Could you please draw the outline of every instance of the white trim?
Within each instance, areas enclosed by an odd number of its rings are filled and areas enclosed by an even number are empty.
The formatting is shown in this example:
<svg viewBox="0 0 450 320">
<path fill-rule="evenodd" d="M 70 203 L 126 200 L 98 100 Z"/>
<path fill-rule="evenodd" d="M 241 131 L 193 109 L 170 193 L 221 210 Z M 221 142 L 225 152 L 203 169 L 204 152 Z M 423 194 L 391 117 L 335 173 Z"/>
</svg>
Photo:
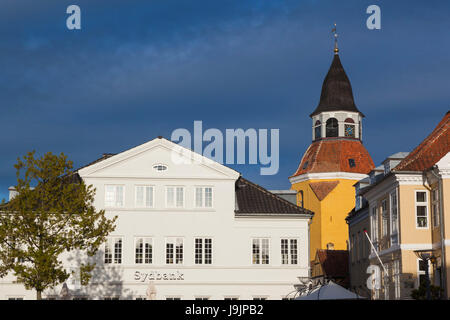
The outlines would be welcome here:
<svg viewBox="0 0 450 320">
<path fill-rule="evenodd" d="M 289 178 L 290 183 L 292 184 L 301 182 L 309 180 L 336 179 L 354 180 L 359 181 L 369 176 L 366 174 L 353 173 L 345 172 L 324 172 L 322 173 L 308 173 L 297 176 L 296 176 Z"/>
<path fill-rule="evenodd" d="M 430 225 L 429 212 L 429 198 L 428 191 L 426 190 L 414 190 L 415 210 L 415 221 L 416 229 L 422 230 L 426 230 L 429 229 Z M 424 206 L 425 203 L 426 213 L 426 218 L 427 226 L 425 227 L 419 227 L 417 221 L 418 223 L 417 217 L 418 219 L 417 212 L 417 207 L 420 206 Z M 422 192 L 425 193 L 425 201 L 423 202 L 417 202 L 417 194 L 418 192 Z"/>
<path fill-rule="evenodd" d="M 423 177 L 421 171 L 420 173 L 414 174 L 405 174 L 399 173 L 395 174 L 395 178 L 399 185 L 423 185 Z"/>
<path fill-rule="evenodd" d="M 211 169 L 233 179 L 237 179 L 240 175 L 240 173 L 230 168 L 192 151 L 166 139 L 162 138 L 155 138 L 155 139 L 115 155 L 91 165 L 78 170 L 79 175 L 83 178 L 87 176 L 91 176 L 93 173 L 121 162 L 157 147 L 160 147 L 176 153 L 182 157 L 189 158 L 192 162 Z"/>
</svg>

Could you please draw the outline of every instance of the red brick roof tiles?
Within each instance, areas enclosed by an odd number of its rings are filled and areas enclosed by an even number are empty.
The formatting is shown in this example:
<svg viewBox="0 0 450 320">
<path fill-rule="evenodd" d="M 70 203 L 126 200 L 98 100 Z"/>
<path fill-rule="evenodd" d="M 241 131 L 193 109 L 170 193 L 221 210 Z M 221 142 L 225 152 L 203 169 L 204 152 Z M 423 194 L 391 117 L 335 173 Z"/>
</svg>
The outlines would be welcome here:
<svg viewBox="0 0 450 320">
<path fill-rule="evenodd" d="M 296 172 L 293 177 L 307 173 L 336 172 L 343 172 L 367 174 L 375 167 L 371 156 L 359 140 L 351 140 L 341 139 L 324 139 L 313 142 L 306 151 Z M 350 166 L 349 159 L 353 159 L 355 164 L 354 168 Z"/>
<path fill-rule="evenodd" d="M 444 156 L 449 152 L 450 146 L 450 136 L 449 132 L 450 124 L 450 110 L 440 122 L 430 135 L 426 138 L 406 157 L 395 167 L 393 171 L 423 171 L 429 169 L 434 165 Z"/>
<path fill-rule="evenodd" d="M 321 201 L 339 184 L 339 181 L 322 181 L 324 182 L 319 182 L 309 183 L 309 185 L 312 190 L 320 202 Z"/>
</svg>

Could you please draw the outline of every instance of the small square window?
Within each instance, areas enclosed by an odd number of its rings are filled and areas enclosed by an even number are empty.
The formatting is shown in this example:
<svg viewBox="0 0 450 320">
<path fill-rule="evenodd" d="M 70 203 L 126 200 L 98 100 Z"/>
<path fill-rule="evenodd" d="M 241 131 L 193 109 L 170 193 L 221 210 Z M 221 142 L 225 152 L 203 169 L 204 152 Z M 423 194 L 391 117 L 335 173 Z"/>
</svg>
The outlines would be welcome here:
<svg viewBox="0 0 450 320">
<path fill-rule="evenodd" d="M 351 168 L 355 167 L 356 165 L 355 160 L 353 159 L 348 159 L 349 165 Z"/>
</svg>

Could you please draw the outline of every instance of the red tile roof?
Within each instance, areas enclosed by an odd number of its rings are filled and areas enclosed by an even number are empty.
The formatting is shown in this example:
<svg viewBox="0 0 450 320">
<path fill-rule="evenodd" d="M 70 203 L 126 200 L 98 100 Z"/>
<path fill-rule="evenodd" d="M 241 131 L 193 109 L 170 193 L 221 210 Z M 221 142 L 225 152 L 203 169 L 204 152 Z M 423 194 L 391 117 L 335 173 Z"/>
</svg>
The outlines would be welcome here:
<svg viewBox="0 0 450 320">
<path fill-rule="evenodd" d="M 444 117 L 430 135 L 426 138 L 406 157 L 393 169 L 394 172 L 409 171 L 423 171 L 429 169 L 434 165 L 444 156 L 449 152 L 450 146 L 450 136 L 449 132 L 450 124 L 450 111 L 448 111 Z"/>
<path fill-rule="evenodd" d="M 346 250 L 329 250 L 319 249 L 316 253 L 318 259 L 323 271 L 324 276 L 330 279 L 344 279 L 344 284 L 348 284 L 349 276 L 349 252 Z"/>
<path fill-rule="evenodd" d="M 322 181 L 324 182 L 319 182 L 309 183 L 310 188 L 311 188 L 318 199 L 320 201 L 322 201 L 339 183 L 339 181 Z"/>
<path fill-rule="evenodd" d="M 352 140 L 339 138 L 337 139 L 324 139 L 313 142 L 306 151 L 296 172 L 292 177 L 307 173 L 336 172 L 343 172 L 367 174 L 375 167 L 371 156 L 359 140 Z M 350 167 L 349 159 L 353 159 L 355 163 L 354 167 Z"/>
</svg>

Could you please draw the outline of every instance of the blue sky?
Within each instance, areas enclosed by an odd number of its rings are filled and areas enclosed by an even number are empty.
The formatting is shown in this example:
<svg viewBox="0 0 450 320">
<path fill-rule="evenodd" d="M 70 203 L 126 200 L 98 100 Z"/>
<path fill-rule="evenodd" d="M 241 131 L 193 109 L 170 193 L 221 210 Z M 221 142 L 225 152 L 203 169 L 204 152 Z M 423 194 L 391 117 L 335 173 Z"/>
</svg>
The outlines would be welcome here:
<svg viewBox="0 0 450 320">
<path fill-rule="evenodd" d="M 0 4 L 0 199 L 7 196 L 7 187 L 15 184 L 14 164 L 18 157 L 33 149 L 42 154 L 48 151 L 66 153 L 78 168 L 107 152 L 117 153 L 161 135 L 169 137 L 175 128 L 193 129 L 193 120 L 202 120 L 204 128 L 280 128 L 280 172 L 273 176 L 259 176 L 259 165 L 237 165 L 232 167 L 251 180 L 271 189 L 289 188 L 288 177 L 295 171 L 303 153 L 311 142 L 310 114 L 318 104 L 322 82 L 332 60 L 332 23 L 338 23 L 341 60 L 351 80 L 356 104 L 366 117 L 363 123 L 364 144 L 377 164 L 390 154 L 400 151 L 411 151 L 438 123 L 450 106 L 450 94 L 448 76 L 450 65 L 450 2 L 442 0 L 429 5 L 425 1 L 297 0 L 212 0 L 99 1 L 3 0 Z M 66 27 L 66 8 L 71 4 L 80 5 L 82 12 L 82 31 L 69 31 Z M 367 30 L 365 9 L 372 4 L 380 5 L 382 18 L 381 30 Z"/>
</svg>

